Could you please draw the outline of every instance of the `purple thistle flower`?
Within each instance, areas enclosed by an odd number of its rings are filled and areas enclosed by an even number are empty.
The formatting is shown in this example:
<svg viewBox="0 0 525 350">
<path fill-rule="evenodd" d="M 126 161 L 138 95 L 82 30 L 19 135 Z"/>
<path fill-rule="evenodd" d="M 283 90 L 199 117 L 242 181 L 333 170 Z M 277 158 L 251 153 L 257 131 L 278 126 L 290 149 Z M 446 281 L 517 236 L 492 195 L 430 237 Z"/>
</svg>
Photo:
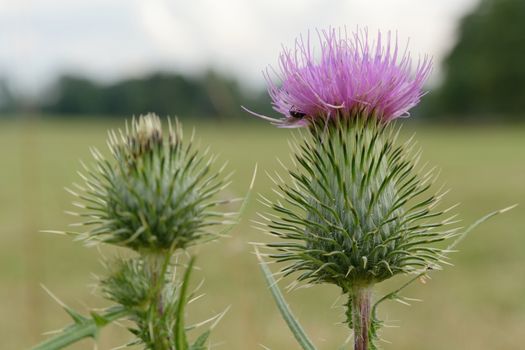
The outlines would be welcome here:
<svg viewBox="0 0 525 350">
<path fill-rule="evenodd" d="M 374 116 L 383 121 L 389 121 L 396 118 L 409 116 L 408 111 L 418 103 L 423 94 L 422 88 L 431 70 L 432 61 L 427 57 L 419 61 L 414 74 L 412 74 L 412 60 L 407 49 L 401 52 L 397 42 L 397 36 L 393 39 L 390 31 L 384 38 L 379 31 L 375 41 L 369 42 L 368 30 L 358 30 L 349 34 L 346 29 L 331 29 L 318 32 L 320 44 L 320 57 L 316 56 L 309 37 L 305 40 L 301 37 L 296 40 L 294 50 L 285 48 L 279 58 L 279 72 L 274 72 L 280 83 L 276 83 L 267 69 L 265 76 L 274 109 L 285 116 L 279 120 L 253 113 L 281 127 L 298 127 L 305 126 L 318 119 L 327 120 L 339 115 L 348 118 L 359 116 Z"/>
</svg>

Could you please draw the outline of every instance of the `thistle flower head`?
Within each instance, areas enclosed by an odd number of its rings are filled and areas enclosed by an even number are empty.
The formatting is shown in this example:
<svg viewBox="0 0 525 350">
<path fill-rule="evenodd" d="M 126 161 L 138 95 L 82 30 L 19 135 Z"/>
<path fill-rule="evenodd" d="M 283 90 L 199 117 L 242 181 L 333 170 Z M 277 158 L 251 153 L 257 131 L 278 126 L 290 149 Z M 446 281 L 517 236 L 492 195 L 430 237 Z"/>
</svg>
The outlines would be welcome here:
<svg viewBox="0 0 525 350">
<path fill-rule="evenodd" d="M 320 119 L 324 120 L 334 118 L 340 115 L 351 119 L 357 115 L 374 116 L 383 121 L 387 121 L 408 115 L 408 111 L 418 103 L 422 95 L 422 87 L 431 70 L 431 60 L 426 57 L 418 62 L 414 74 L 412 74 L 412 60 L 409 53 L 398 46 L 397 37 L 393 38 L 390 32 L 383 36 L 379 31 L 374 42 L 366 30 L 359 30 L 349 34 L 346 29 L 338 29 L 333 28 L 319 33 L 319 52 L 315 52 L 309 36 L 306 40 L 301 37 L 297 39 L 293 49 L 285 48 L 279 58 L 279 72 L 276 72 L 277 80 L 267 71 L 268 90 L 275 110 L 283 115 L 282 119 L 269 118 L 275 124 L 282 127 L 299 127 L 308 125 L 314 120 Z"/>
<path fill-rule="evenodd" d="M 297 274 L 297 280 L 309 283 L 330 283 L 339 286 L 348 297 L 346 305 L 346 322 L 354 334 L 354 349 L 377 349 L 378 332 L 383 323 L 376 316 L 377 305 L 385 300 L 400 298 L 399 292 L 412 282 L 447 263 L 447 253 L 476 225 L 497 212 L 488 215 L 462 232 L 453 226 L 455 216 L 446 217 L 449 209 L 439 209 L 438 205 L 444 193 L 428 193 L 436 176 L 433 171 L 418 166 L 419 152 L 411 141 L 398 142 L 399 131 L 391 121 L 404 116 L 418 103 L 422 95 L 421 89 L 432 68 L 429 58 L 420 59 L 413 74 L 412 61 L 406 50 L 400 51 L 397 42 L 388 32 L 386 38 L 379 33 L 374 41 L 370 41 L 367 30 L 350 33 L 345 30 L 330 29 L 319 33 L 320 53 L 314 52 L 309 38 L 296 40 L 294 50 L 285 49 L 279 60 L 278 82 L 267 72 L 266 76 L 274 109 L 285 116 L 279 120 L 253 113 L 281 127 L 307 127 L 293 146 L 292 166 L 283 165 L 288 176 L 277 174 L 272 177 L 278 197 L 274 200 L 261 196 L 261 201 L 270 210 L 261 214 L 263 229 L 280 240 L 266 243 L 271 258 L 284 265 L 282 275 Z M 267 268 L 262 268 L 281 311 L 294 334 L 305 349 L 313 347 L 287 308 L 281 308 L 283 301 Z M 372 285 L 399 274 L 415 274 L 410 280 L 372 305 Z M 445 249 L 438 243 L 453 237 L 458 237 Z"/>
<path fill-rule="evenodd" d="M 213 210 L 221 202 L 213 198 L 224 186 L 223 180 L 220 176 L 220 171 L 211 171 L 214 158 L 193 149 L 192 142 L 183 144 L 181 125 L 176 121 L 174 129 L 169 122 L 168 137 L 165 141 L 160 118 L 151 114 L 133 120 L 130 128 L 123 132 L 110 132 L 108 142 L 113 160 L 107 160 L 96 149 L 92 152 L 96 162 L 95 167 L 85 167 L 86 174 L 82 175 L 85 184 L 70 191 L 85 202 L 75 204 L 87 211 L 81 215 L 89 218 L 81 224 L 93 227 L 81 236 L 89 241 L 101 241 L 131 248 L 135 250 L 162 250 L 184 248 L 202 238 L 213 234 L 207 230 L 209 226 L 221 222 L 222 214 Z"/>
</svg>

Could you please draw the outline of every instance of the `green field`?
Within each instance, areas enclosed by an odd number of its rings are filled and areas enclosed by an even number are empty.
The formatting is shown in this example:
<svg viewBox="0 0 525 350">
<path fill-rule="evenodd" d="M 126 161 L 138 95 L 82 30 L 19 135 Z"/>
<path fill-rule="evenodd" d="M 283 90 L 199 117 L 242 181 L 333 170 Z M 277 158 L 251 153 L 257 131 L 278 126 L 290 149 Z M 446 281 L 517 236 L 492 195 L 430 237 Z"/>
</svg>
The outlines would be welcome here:
<svg viewBox="0 0 525 350">
<path fill-rule="evenodd" d="M 407 296 L 425 300 L 406 307 L 394 302 L 383 306 L 382 315 L 390 324 L 400 328 L 388 328 L 383 331 L 384 348 L 410 350 L 523 349 L 525 342 L 525 126 L 417 126 L 416 138 L 424 150 L 423 159 L 441 168 L 440 183 L 451 189 L 446 203 L 462 202 L 458 210 L 465 226 L 487 212 L 521 202 L 521 206 L 486 223 L 459 246 L 460 252 L 452 258 L 456 267 L 434 274 L 427 284 L 416 283 L 405 291 Z M 22 123 L 7 121 L 0 123 L 0 287 L 0 340 L 2 349 L 24 349 L 42 339 L 41 332 L 57 329 L 69 321 L 54 301 L 39 286 L 43 284 L 69 305 L 81 310 L 105 305 L 93 287 L 95 280 L 92 273 L 103 274 L 100 252 L 93 248 L 86 248 L 66 237 L 37 232 L 44 229 L 65 229 L 74 219 L 64 214 L 72 199 L 62 188 L 78 180 L 79 159 L 90 160 L 89 146 L 105 150 L 105 129 L 120 125 L 98 121 L 33 121 Z M 190 307 L 191 319 L 205 319 L 231 305 L 231 309 L 213 333 L 212 348 L 234 350 L 261 349 L 260 343 L 274 350 L 299 348 L 280 317 L 264 284 L 249 242 L 267 239 L 265 235 L 252 228 L 250 221 L 261 207 L 253 197 L 241 223 L 232 231 L 231 237 L 197 248 L 199 271 L 194 274 L 194 283 L 204 279 L 205 296 Z M 256 161 L 260 169 L 255 192 L 270 193 L 270 182 L 265 174 L 279 166 L 275 158 L 287 159 L 289 152 L 287 142 L 291 131 L 274 129 L 262 122 L 244 125 L 197 124 L 197 136 L 235 170 L 228 197 L 242 196 L 247 189 Z M 285 295 L 319 349 L 337 349 L 349 334 L 340 322 L 343 318 L 338 289 L 320 286 L 295 291 Z M 111 349 L 130 339 L 123 327 L 114 326 L 105 330 L 99 342 L 99 349 Z M 378 295 L 403 281 L 403 276 L 379 288 Z M 73 349 L 93 349 L 92 341 L 83 341 Z M 184 127 L 189 131 L 193 125 L 187 120 Z M 414 130 L 405 130 L 406 137 Z"/>
</svg>

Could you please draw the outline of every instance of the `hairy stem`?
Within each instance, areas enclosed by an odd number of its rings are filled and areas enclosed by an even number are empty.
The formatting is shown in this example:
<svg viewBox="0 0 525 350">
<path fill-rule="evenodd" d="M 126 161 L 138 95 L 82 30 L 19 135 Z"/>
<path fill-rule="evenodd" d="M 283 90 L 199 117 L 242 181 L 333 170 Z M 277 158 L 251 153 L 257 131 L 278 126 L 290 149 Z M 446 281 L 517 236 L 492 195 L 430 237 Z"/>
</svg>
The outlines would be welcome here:
<svg viewBox="0 0 525 350">
<path fill-rule="evenodd" d="M 351 302 L 352 318 L 352 324 L 354 331 L 354 350 L 368 350 L 369 348 L 370 339 L 369 334 L 370 334 L 371 312 L 371 292 L 370 288 L 357 288 L 352 291 L 349 303 Z"/>
<path fill-rule="evenodd" d="M 156 349 L 162 350 L 165 349 L 169 349 L 169 344 L 168 339 L 165 333 L 166 327 L 165 323 L 163 294 L 167 280 L 166 274 L 171 257 L 171 252 L 164 254 L 153 254 L 146 257 L 146 261 L 148 262 L 148 266 L 151 270 L 153 292 L 149 313 L 149 317 L 148 326 L 150 334 L 150 338 Z"/>
</svg>

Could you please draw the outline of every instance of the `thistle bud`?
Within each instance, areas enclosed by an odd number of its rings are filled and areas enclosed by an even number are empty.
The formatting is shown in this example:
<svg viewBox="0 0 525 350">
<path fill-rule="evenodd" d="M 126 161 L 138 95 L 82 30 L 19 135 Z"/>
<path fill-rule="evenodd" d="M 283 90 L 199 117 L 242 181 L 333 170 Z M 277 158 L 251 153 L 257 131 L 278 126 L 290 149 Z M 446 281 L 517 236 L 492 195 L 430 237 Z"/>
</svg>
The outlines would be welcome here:
<svg viewBox="0 0 525 350">
<path fill-rule="evenodd" d="M 137 258 L 126 260 L 119 260 L 110 267 L 111 275 L 101 281 L 102 291 L 107 300 L 111 300 L 130 309 L 144 307 L 151 297 L 152 292 L 152 288 L 151 284 L 154 279 L 152 275 L 151 270 L 146 268 L 143 260 Z"/>
<path fill-rule="evenodd" d="M 73 192 L 88 204 L 77 203 L 78 206 L 86 208 L 86 216 L 91 218 L 81 224 L 92 226 L 91 230 L 83 233 L 82 238 L 92 242 L 104 242 L 143 251 L 173 250 L 179 248 L 184 248 L 205 237 L 210 237 L 214 234 L 206 229 L 210 226 L 221 222 L 222 214 L 212 209 L 221 203 L 213 198 L 224 186 L 223 179 L 219 174 L 222 169 L 215 171 L 211 169 L 215 158 L 194 150 L 191 139 L 187 144 L 183 143 L 181 126 L 176 120 L 174 129 L 168 119 L 168 138 L 164 140 L 161 122 L 157 116 L 150 114 L 133 120 L 130 128 L 126 128 L 126 132 L 110 132 L 108 142 L 113 160 L 106 160 L 96 149 L 92 152 L 96 162 L 94 167 L 86 169 L 87 174 L 82 176 L 85 182 L 85 186 L 77 186 L 81 193 Z"/>
</svg>

